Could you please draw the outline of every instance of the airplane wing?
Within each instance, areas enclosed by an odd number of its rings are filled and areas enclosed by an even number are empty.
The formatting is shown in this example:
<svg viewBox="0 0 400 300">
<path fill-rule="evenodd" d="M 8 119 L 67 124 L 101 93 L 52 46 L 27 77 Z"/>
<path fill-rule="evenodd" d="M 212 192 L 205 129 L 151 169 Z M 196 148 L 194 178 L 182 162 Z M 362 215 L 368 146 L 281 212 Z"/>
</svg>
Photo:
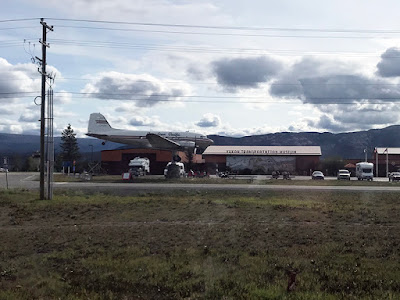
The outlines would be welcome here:
<svg viewBox="0 0 400 300">
<path fill-rule="evenodd" d="M 163 137 L 159 135 L 152 133 L 148 133 L 146 136 L 147 139 L 151 145 L 155 148 L 173 150 L 178 150 L 182 148 L 181 145 L 169 139 Z"/>
<path fill-rule="evenodd" d="M 85 135 L 92 137 L 98 138 L 100 139 L 104 139 L 102 138 L 109 136 L 105 134 L 86 133 Z"/>
</svg>

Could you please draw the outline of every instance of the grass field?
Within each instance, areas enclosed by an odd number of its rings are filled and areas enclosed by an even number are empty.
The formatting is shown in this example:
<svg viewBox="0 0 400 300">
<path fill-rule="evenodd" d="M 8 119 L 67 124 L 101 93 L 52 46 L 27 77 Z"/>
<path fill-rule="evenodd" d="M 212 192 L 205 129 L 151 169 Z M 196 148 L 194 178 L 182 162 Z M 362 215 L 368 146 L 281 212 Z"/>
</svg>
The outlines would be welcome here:
<svg viewBox="0 0 400 300">
<path fill-rule="evenodd" d="M 93 176 L 90 182 L 101 183 L 124 183 L 128 184 L 137 183 L 175 183 L 179 182 L 181 184 L 246 184 L 269 185 L 291 185 L 314 186 L 400 186 L 400 182 L 376 181 L 360 181 L 354 180 L 350 181 L 344 180 L 290 180 L 261 179 L 259 180 L 254 179 L 252 175 L 245 176 L 239 179 L 239 178 L 192 178 L 166 179 L 162 176 L 152 176 L 136 177 L 131 180 L 122 180 L 122 175 L 101 175 L 99 176 Z M 62 175 L 63 174 L 56 174 L 54 178 L 55 182 L 85 182 L 86 180 L 78 177 Z"/>
<path fill-rule="evenodd" d="M 268 191 L 257 193 L 232 191 L 163 193 L 144 193 L 134 196 L 118 197 L 111 194 L 86 194 L 82 192 L 58 192 L 52 201 L 37 201 L 37 194 L 26 191 L 0 191 L 0 299 L 400 299 L 400 214 L 398 193 Z M 296 273 L 296 287 L 289 293 L 287 289 L 289 273 Z"/>
</svg>

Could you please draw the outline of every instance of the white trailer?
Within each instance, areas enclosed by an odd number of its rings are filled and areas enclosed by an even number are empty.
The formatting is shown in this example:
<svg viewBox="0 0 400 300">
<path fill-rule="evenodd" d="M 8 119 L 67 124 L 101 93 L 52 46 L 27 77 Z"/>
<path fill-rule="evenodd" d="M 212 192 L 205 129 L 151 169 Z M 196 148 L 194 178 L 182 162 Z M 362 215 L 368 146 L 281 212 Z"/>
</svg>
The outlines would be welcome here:
<svg viewBox="0 0 400 300">
<path fill-rule="evenodd" d="M 150 160 L 147 158 L 135 157 L 134 159 L 130 160 L 129 165 L 130 168 L 129 171 L 132 175 L 137 176 L 142 176 L 148 174 L 146 173 L 150 173 Z"/>
<path fill-rule="evenodd" d="M 366 179 L 367 180 L 373 180 L 373 167 L 374 167 L 373 163 L 364 162 L 360 162 L 356 164 L 356 178 L 357 176 L 358 180 L 362 180 Z"/>
</svg>

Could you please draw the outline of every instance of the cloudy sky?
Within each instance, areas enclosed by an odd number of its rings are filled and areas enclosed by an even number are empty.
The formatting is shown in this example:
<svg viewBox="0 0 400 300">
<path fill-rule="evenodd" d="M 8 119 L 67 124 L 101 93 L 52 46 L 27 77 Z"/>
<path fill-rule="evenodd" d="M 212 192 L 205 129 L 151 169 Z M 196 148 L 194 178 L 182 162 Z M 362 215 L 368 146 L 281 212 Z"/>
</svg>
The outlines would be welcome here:
<svg viewBox="0 0 400 300">
<path fill-rule="evenodd" d="M 52 88 L 54 93 L 55 134 L 59 135 L 69 122 L 80 137 L 86 132 L 90 113 L 99 112 L 105 115 L 113 127 L 136 130 L 167 130 L 194 131 L 199 133 L 238 136 L 287 131 L 345 132 L 384 127 L 400 123 L 400 19 L 398 15 L 400 2 L 393 0 L 370 1 L 354 0 L 251 1 L 117 0 L 70 0 L 58 1 L 20 0 L 10 1 L 0 0 L 0 93 L 1 109 L 0 132 L 39 134 L 40 107 L 35 104 L 35 97 L 40 95 L 41 81 L 34 58 L 41 57 L 41 17 L 55 29 L 46 36 L 50 45 L 47 54 L 48 72 L 56 75 Z"/>
</svg>

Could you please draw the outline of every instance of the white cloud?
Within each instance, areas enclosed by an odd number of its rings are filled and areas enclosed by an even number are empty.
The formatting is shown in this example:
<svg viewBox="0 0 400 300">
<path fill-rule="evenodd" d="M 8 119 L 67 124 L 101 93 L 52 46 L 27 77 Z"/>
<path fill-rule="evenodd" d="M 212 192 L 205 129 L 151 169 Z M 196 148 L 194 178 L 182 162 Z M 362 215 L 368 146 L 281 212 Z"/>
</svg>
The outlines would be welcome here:
<svg viewBox="0 0 400 300">
<path fill-rule="evenodd" d="M 40 120 L 40 112 L 35 113 L 29 112 L 21 114 L 18 120 L 20 122 L 26 122 L 30 123 L 37 122 Z"/>
<path fill-rule="evenodd" d="M 278 73 L 282 68 L 281 62 L 266 56 L 261 56 L 259 57 L 227 58 L 216 60 L 212 63 L 212 67 L 217 79 L 218 83 L 228 90 L 230 91 L 242 88 L 242 89 L 249 88 L 255 88 L 259 86 L 259 84 L 266 82 Z"/>
<path fill-rule="evenodd" d="M 35 67 L 33 64 L 21 64 L 13 65 L 8 62 L 3 58 L 0 57 L 0 101 L 3 103 L 8 103 L 22 96 L 29 95 L 34 96 L 36 91 L 40 95 L 40 77 L 39 77 Z M 35 77 L 38 79 L 31 79 Z"/>
<path fill-rule="evenodd" d="M 144 126 L 155 127 L 159 128 L 163 125 L 159 120 L 157 116 L 150 117 L 144 116 L 135 116 L 130 119 L 129 124 L 133 126 L 137 126 L 141 127 Z"/>
<path fill-rule="evenodd" d="M 68 15 L 85 17 L 89 16 L 94 19 L 99 20 L 105 20 L 136 21 L 136 22 L 153 20 L 153 22 L 160 23 L 166 22 L 173 23 L 191 23 L 200 24 L 203 19 L 207 18 L 209 24 L 219 24 L 226 23 L 230 18 L 222 14 L 218 7 L 210 2 L 187 2 L 164 0 L 139 0 L 134 2 L 127 0 L 119 0 L 109 1 L 105 0 L 91 1 L 84 0 L 66 1 L 49 0 L 45 5 L 51 6 Z"/>
<path fill-rule="evenodd" d="M 82 92 L 87 93 L 87 97 L 96 98 L 106 100 L 130 100 L 133 105 L 140 107 L 150 107 L 160 103 L 166 103 L 179 101 L 186 95 L 190 95 L 190 86 L 183 82 L 177 82 L 172 86 L 150 75 L 146 74 L 137 75 L 133 74 L 127 74 L 116 72 L 109 72 L 105 73 L 102 73 L 94 80 L 86 85 Z"/>
<path fill-rule="evenodd" d="M 72 94 L 64 90 L 59 90 L 61 91 L 56 91 L 59 93 L 54 94 L 53 99 L 55 104 L 68 104 L 72 102 Z"/>
<path fill-rule="evenodd" d="M 219 116 L 212 113 L 208 113 L 204 115 L 203 115 L 202 119 L 195 124 L 199 127 L 207 127 L 205 128 L 212 127 L 218 127 L 221 123 L 221 119 Z"/>
<path fill-rule="evenodd" d="M 39 132 L 39 122 L 37 122 L 37 124 L 33 123 L 29 123 L 19 124 L 16 122 L 12 120 L 3 120 L 0 124 L 0 131 L 5 133 L 18 134 L 38 134 Z"/>
<path fill-rule="evenodd" d="M 381 55 L 381 59 L 380 61 L 377 65 L 377 70 L 378 68 L 377 74 L 383 77 L 399 77 L 400 75 L 400 49 L 398 48 L 392 47 L 388 49 Z"/>
<path fill-rule="evenodd" d="M 63 80 L 58 73 L 54 87 L 55 93 L 57 124 L 76 124 L 86 131 L 87 117 L 93 110 L 110 113 L 110 120 L 118 129 L 150 126 L 162 130 L 202 129 L 209 133 L 222 132 L 237 135 L 271 132 L 275 130 L 347 130 L 396 124 L 398 111 L 392 102 L 384 99 L 400 97 L 399 80 L 396 71 L 399 39 L 393 34 L 383 34 L 380 29 L 400 27 L 400 21 L 394 17 L 400 5 L 393 0 L 378 6 L 358 0 L 352 3 L 341 1 L 329 4 L 311 0 L 307 4 L 284 0 L 272 4 L 267 1 L 244 2 L 226 1 L 137 0 L 93 1 L 84 0 L 39 2 L 23 0 L 7 4 L 0 13 L 5 18 L 11 18 L 23 3 L 26 13 L 36 15 L 45 8 L 49 15 L 67 18 L 151 23 L 212 25 L 254 27 L 269 27 L 273 24 L 289 28 L 308 27 L 322 29 L 321 33 L 295 30 L 232 30 L 228 29 L 154 26 L 102 23 L 90 23 L 51 19 L 46 21 L 56 29 L 47 36 L 52 47 L 48 50 L 48 62 L 60 69 L 67 78 Z M 40 76 L 35 65 L 28 63 L 30 57 L 20 45 L 13 47 L 2 47 L 0 70 L 7 74 L 5 79 L 0 73 L 0 101 L 3 107 L 1 113 L 15 124 L 39 126 L 34 120 L 39 108 L 33 105 L 33 98 L 40 94 Z M 33 29 L 0 32 L 1 40 L 39 40 L 41 26 L 37 20 L 20 24 Z M 78 91 L 101 92 L 95 97 L 77 100 L 69 93 Z M 373 34 L 357 32 L 327 32 L 324 28 L 376 30 Z M 22 93 L 35 90 L 31 97 L 22 98 L 12 93 Z M 223 119 L 215 117 L 201 118 L 207 112 Z M 341 104 L 327 104 L 328 97 Z M 361 17 L 374 13 L 373 20 Z M 158 122 L 150 121 L 155 116 L 159 117 Z M 104 30 L 101 26 L 118 30 Z M 114 100 L 106 96 L 112 92 Z M 34 54 L 40 56 L 40 48 Z"/>
</svg>

